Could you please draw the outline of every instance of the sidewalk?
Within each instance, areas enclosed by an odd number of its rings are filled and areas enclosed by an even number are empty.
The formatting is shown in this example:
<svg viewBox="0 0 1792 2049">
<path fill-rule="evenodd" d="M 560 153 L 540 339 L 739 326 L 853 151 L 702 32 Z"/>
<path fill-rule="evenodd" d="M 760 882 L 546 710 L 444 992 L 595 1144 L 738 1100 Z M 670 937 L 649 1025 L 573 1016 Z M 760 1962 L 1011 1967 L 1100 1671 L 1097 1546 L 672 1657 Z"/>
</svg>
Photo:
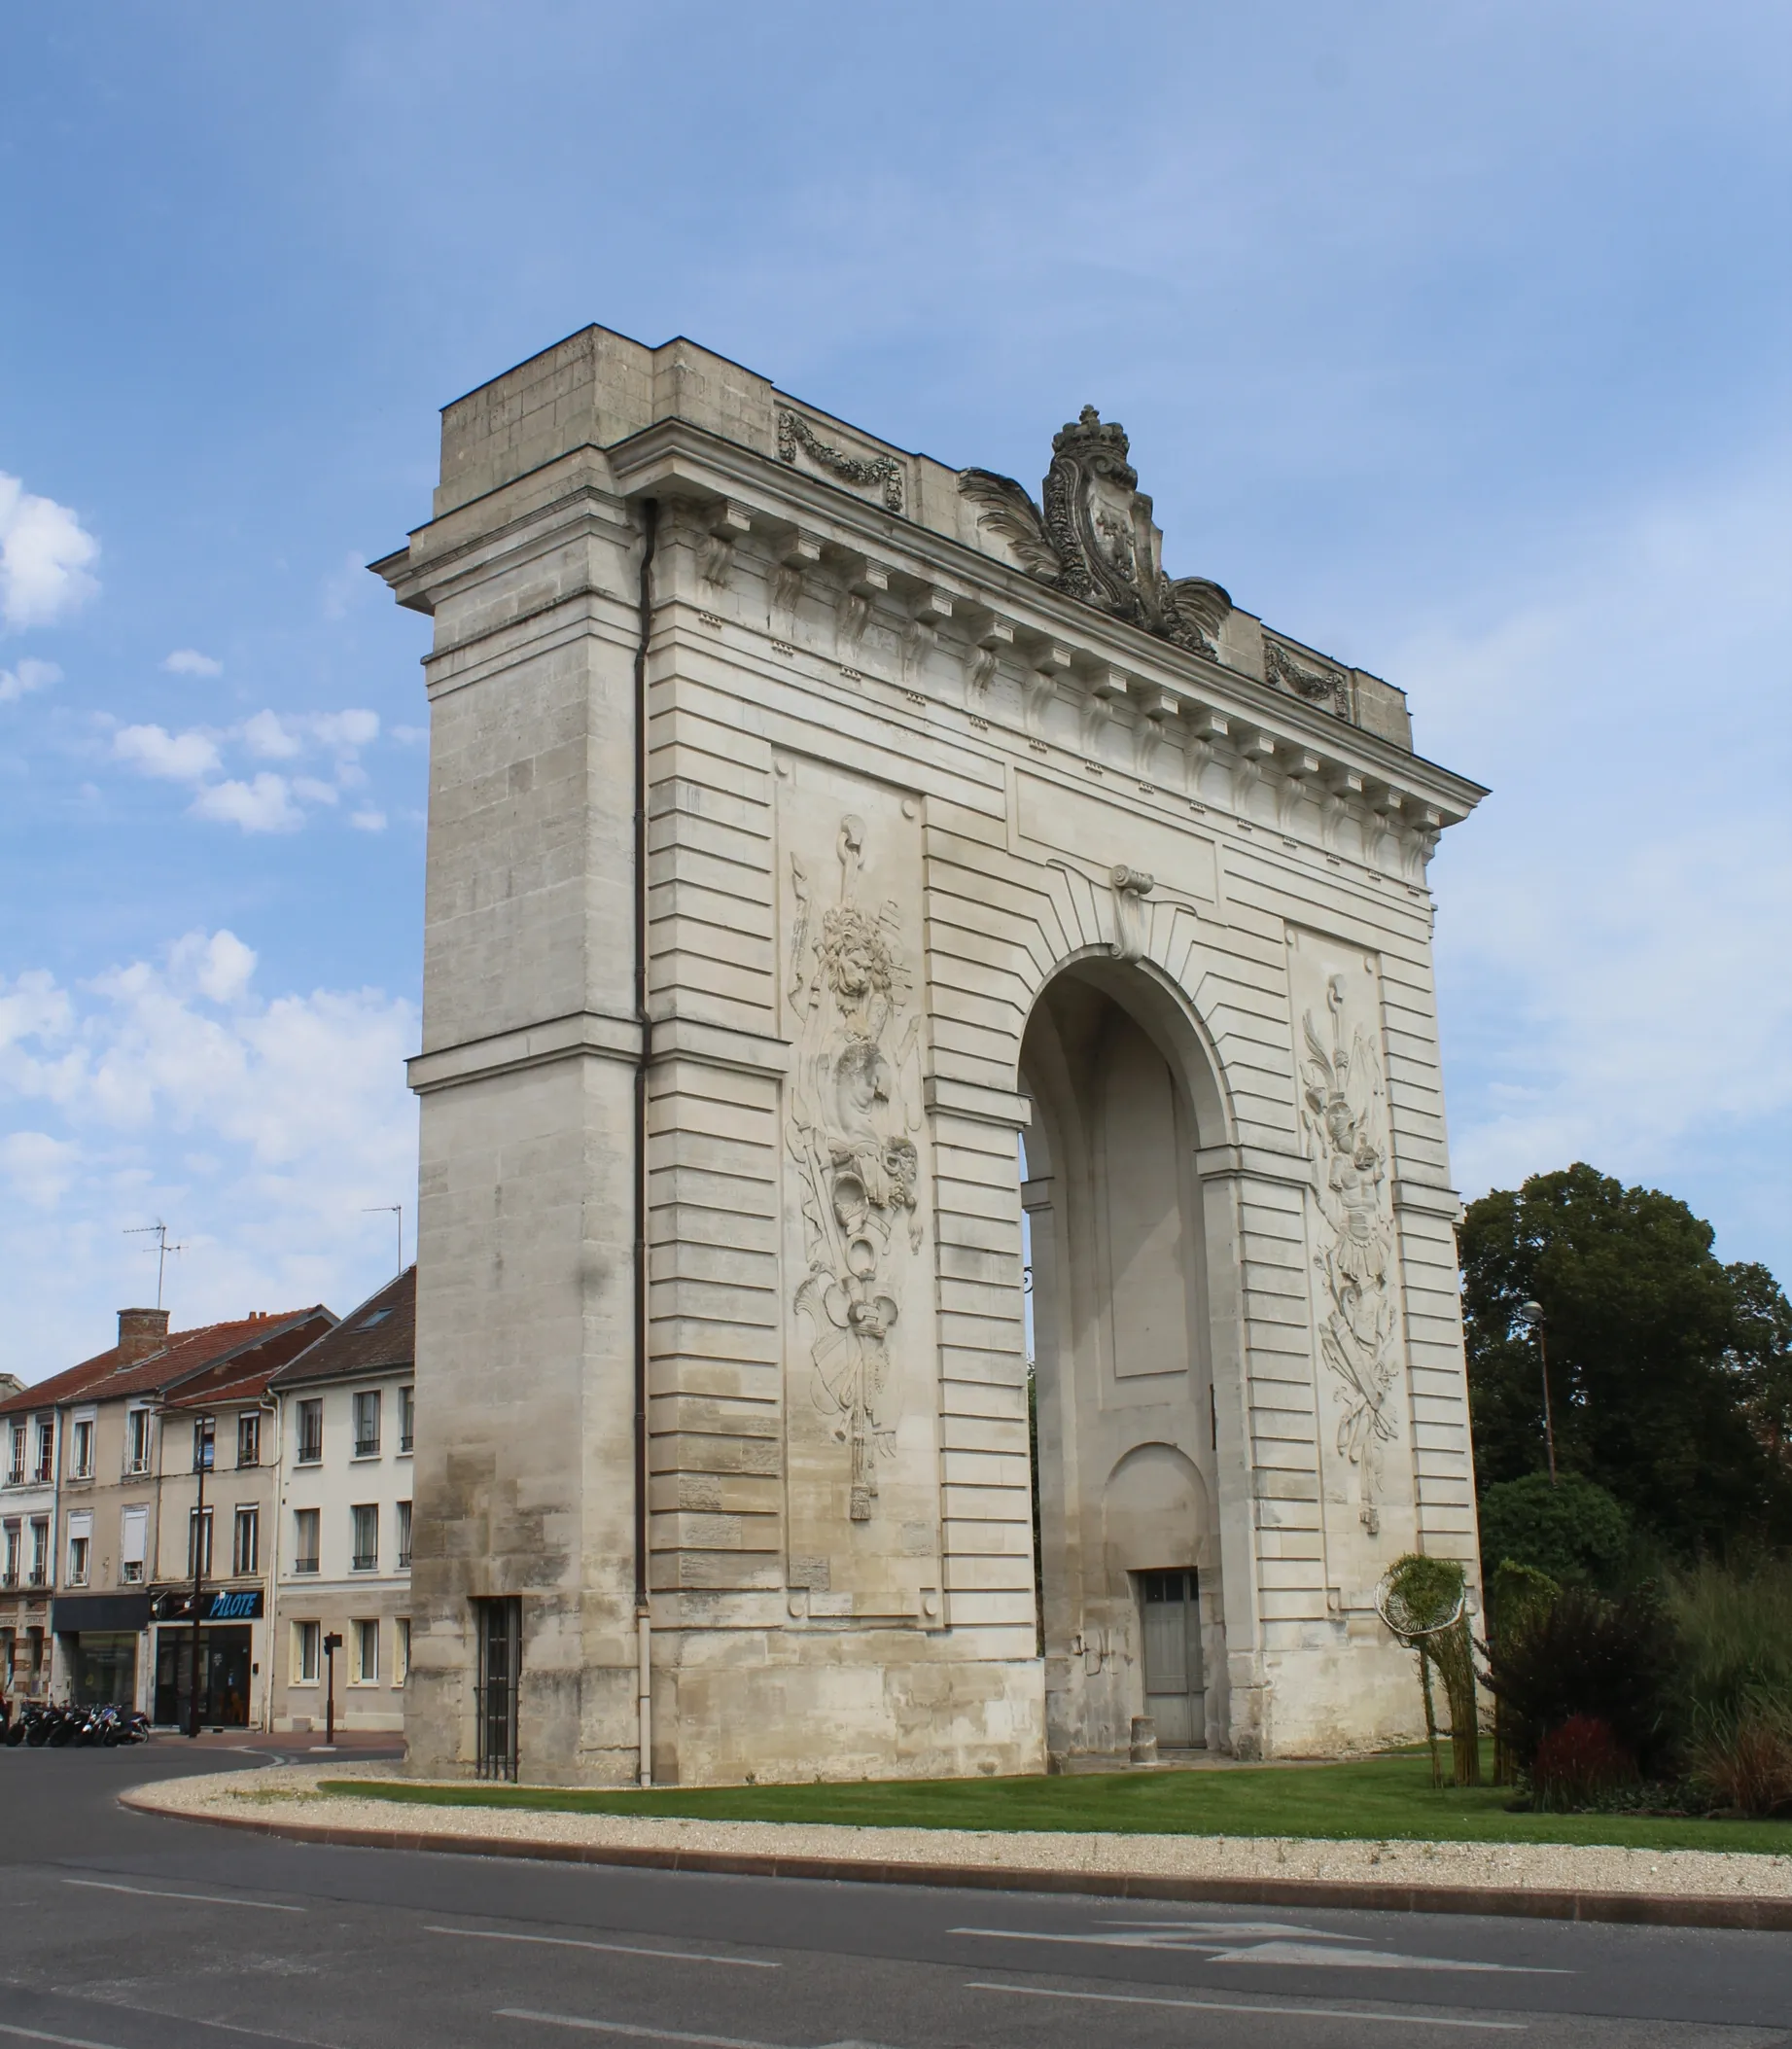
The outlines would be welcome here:
<svg viewBox="0 0 1792 2049">
<path fill-rule="evenodd" d="M 201 1731 L 195 1738 L 168 1728 L 152 1731 L 150 1745 L 164 1749 L 253 1751 L 259 1754 L 277 1754 L 284 1757 L 300 1757 L 315 1753 L 340 1756 L 345 1764 L 353 1764 L 357 1756 L 372 1753 L 385 1758 L 403 1754 L 404 1739 L 400 1732 L 337 1731 L 334 1753 L 326 1747 L 323 1731 L 275 1733 L 238 1728 Z"/>
<path fill-rule="evenodd" d="M 1076 1893 L 1178 1901 L 1474 1914 L 1792 1931 L 1792 1856 L 1522 1844 L 1420 1843 L 1037 1832 L 1006 1833 L 602 1816 L 392 1803 L 320 1793 L 316 1784 L 343 1767 L 320 1762 L 165 1782 L 124 1793 L 123 1803 L 138 1810 L 329 1844 L 763 1876 Z M 397 1776 L 391 1765 L 374 1765 L 356 1776 Z"/>
</svg>

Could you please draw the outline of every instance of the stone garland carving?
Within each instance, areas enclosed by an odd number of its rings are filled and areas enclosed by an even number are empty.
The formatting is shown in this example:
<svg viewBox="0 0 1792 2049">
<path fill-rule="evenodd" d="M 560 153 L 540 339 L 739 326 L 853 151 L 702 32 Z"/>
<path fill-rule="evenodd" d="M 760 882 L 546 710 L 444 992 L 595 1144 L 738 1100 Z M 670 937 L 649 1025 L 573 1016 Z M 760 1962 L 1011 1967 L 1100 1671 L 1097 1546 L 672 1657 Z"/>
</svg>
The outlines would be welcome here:
<svg viewBox="0 0 1792 2049">
<path fill-rule="evenodd" d="M 1336 716 L 1347 720 L 1351 717 L 1348 681 L 1340 671 L 1317 668 L 1296 659 L 1287 649 L 1266 635 L 1264 639 L 1265 677 L 1269 683 L 1310 702 L 1323 705 Z"/>
<path fill-rule="evenodd" d="M 1302 1064 L 1303 1120 L 1313 1143 L 1316 1191 L 1329 1240 L 1314 1262 L 1325 1285 L 1319 1337 L 1322 1358 L 1339 1384 L 1342 1405 L 1336 1435 L 1337 1448 L 1357 1471 L 1360 1521 L 1371 1536 L 1379 1535 L 1383 1446 L 1395 1440 L 1395 1427 L 1387 1412 L 1394 1372 L 1393 1234 L 1384 1200 L 1388 1151 L 1378 1141 L 1379 1063 L 1371 1041 L 1359 1026 L 1348 1049 L 1344 1042 L 1344 977 L 1334 974 L 1326 983 L 1331 1042 L 1329 1051 L 1309 1011 L 1302 1020 L 1308 1059 Z"/>
<path fill-rule="evenodd" d="M 901 512 L 903 502 L 902 467 L 891 456 L 859 458 L 822 440 L 806 420 L 792 411 L 780 409 L 776 418 L 780 460 L 793 466 L 799 445 L 818 466 L 843 481 L 862 486 L 881 484 L 884 505 L 892 512 Z"/>
<path fill-rule="evenodd" d="M 846 816 L 835 841 L 841 871 L 837 902 L 824 910 L 816 904 L 802 862 L 791 856 L 792 892 L 798 907 L 791 936 L 790 1001 L 800 1021 L 786 1138 L 797 1177 L 807 1271 L 793 1301 L 811 1328 L 812 1396 L 851 1454 L 851 1520 L 869 1521 L 877 1496 L 876 1462 L 894 1456 L 901 1391 L 893 1374 L 889 1339 L 899 1319 L 898 1232 L 915 1253 L 923 1236 L 917 1190 L 919 1156 L 912 1134 L 921 1128 L 920 1016 L 911 1018 L 898 1043 L 896 1028 L 910 998 L 910 974 L 899 944 L 897 906 L 889 901 L 872 916 L 856 901 L 866 830 L 861 818 Z"/>
<path fill-rule="evenodd" d="M 979 508 L 979 522 L 1008 541 L 1026 573 L 1067 594 L 1184 648 L 1214 656 L 1219 631 L 1233 608 L 1228 594 L 1217 584 L 1199 578 L 1171 579 L 1161 568 L 1162 536 L 1153 519 L 1151 498 L 1140 492 L 1125 432 L 1117 423 L 1103 423 L 1094 406 L 1087 406 L 1053 439 L 1053 461 L 1042 485 L 1042 507 L 1013 478 L 973 467 L 959 473 L 959 490 Z"/>
</svg>

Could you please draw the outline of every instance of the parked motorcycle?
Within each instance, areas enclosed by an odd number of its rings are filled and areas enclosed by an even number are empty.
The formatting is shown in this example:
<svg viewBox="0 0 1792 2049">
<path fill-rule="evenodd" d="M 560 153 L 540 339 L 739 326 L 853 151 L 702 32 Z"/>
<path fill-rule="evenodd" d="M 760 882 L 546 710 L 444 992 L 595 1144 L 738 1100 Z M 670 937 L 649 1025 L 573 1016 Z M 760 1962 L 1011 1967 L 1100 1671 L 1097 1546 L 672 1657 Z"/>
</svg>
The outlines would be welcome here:
<svg viewBox="0 0 1792 2049">
<path fill-rule="evenodd" d="M 9 1747 L 56 1748 L 108 1748 L 147 1741 L 152 1730 L 148 1716 L 135 1710 L 126 1711 L 109 1703 L 87 1708 L 29 1701 L 18 1710 L 5 1729 L 3 1740 Z"/>
</svg>

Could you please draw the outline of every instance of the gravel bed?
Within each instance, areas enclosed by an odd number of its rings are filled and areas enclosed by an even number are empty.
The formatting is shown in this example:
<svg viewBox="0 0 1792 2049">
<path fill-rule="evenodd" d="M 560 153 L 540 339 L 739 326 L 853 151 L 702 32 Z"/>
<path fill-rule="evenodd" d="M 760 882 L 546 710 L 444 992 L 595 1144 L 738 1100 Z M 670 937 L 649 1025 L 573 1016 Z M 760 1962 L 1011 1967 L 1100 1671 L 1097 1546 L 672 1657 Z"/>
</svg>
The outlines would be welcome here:
<svg viewBox="0 0 1792 2049">
<path fill-rule="evenodd" d="M 1490 1889 L 1546 1889 L 1615 1894 L 1792 1898 L 1792 1855 L 1565 1845 L 1343 1841 L 1286 1838 L 966 1830 L 622 1817 L 403 1804 L 319 1793 L 316 1782 L 344 1771 L 340 1763 L 276 1767 L 164 1782 L 127 1794 L 130 1805 L 189 1819 L 263 1819 L 316 1827 L 392 1831 L 467 1843 L 497 1842 L 619 1847 L 771 1857 L 823 1857 L 879 1863 L 1208 1879 L 1286 1880 Z M 398 1776 L 395 1766 L 356 1766 L 357 1777 Z"/>
</svg>

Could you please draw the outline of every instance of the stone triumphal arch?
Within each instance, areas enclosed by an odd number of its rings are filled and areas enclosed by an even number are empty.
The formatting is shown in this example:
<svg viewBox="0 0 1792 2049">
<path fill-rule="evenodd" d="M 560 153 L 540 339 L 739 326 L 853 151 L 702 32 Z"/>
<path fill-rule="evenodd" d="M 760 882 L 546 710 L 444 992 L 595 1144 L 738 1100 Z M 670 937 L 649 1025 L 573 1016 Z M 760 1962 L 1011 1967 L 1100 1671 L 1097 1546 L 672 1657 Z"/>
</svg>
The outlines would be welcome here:
<svg viewBox="0 0 1792 2049">
<path fill-rule="evenodd" d="M 1210 581 L 1170 577 L 1124 433 L 1088 408 L 1055 437 L 1042 491 L 894 448 L 683 339 L 652 349 L 593 327 L 447 407 L 434 516 L 378 568 L 404 604 L 432 615 L 431 761 L 419 1221 L 417 1506 L 409 1732 L 412 1768 L 610 1782 L 1008 1772 L 1124 1752 L 1145 1715 L 1161 1742 L 1259 1754 L 1333 1751 L 1409 1731 L 1416 1689 L 1372 1603 L 1383 1568 L 1414 1547 L 1475 1561 L 1466 1399 L 1432 983 L 1427 859 L 1483 792 L 1416 756 L 1401 693 L 1267 628 Z"/>
</svg>

